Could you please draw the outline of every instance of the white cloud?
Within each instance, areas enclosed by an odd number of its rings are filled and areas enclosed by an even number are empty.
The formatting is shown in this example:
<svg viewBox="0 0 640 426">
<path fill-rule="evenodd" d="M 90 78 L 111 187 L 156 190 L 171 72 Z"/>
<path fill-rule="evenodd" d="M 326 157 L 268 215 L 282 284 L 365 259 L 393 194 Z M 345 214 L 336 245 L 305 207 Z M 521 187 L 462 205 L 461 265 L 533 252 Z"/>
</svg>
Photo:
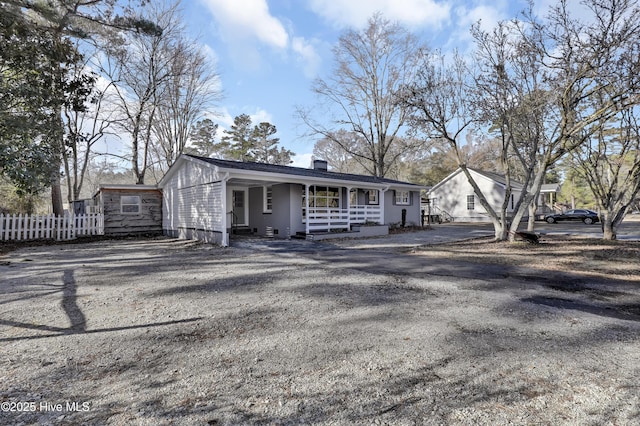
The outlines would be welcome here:
<svg viewBox="0 0 640 426">
<path fill-rule="evenodd" d="M 273 123 L 273 118 L 271 114 L 265 110 L 257 108 L 253 114 L 249 114 L 253 125 L 256 125 L 262 122 L 266 122 Z"/>
<path fill-rule="evenodd" d="M 297 154 L 292 157 L 293 163 L 290 165 L 294 167 L 308 168 L 310 167 L 312 160 L 313 154 L 309 153 L 305 153 L 303 154 Z"/>
<path fill-rule="evenodd" d="M 467 32 L 471 26 L 479 22 L 482 30 L 489 30 L 495 27 L 499 21 L 506 18 L 504 8 L 497 6 L 495 2 L 491 5 L 481 5 L 471 8 L 464 6 L 462 6 L 456 9 L 457 23 L 460 29 Z"/>
<path fill-rule="evenodd" d="M 454 14 L 455 16 L 456 28 L 453 28 L 448 38 L 444 47 L 448 49 L 454 46 L 463 51 L 467 51 L 473 48 L 473 38 L 470 31 L 471 26 L 480 22 L 480 28 L 485 31 L 489 31 L 496 26 L 499 21 L 506 18 L 506 10 L 500 7 L 501 2 L 494 2 L 493 6 L 485 5 L 478 5 L 474 7 L 469 7 L 464 3 L 455 8 Z"/>
<path fill-rule="evenodd" d="M 215 65 L 215 64 L 219 63 L 219 58 L 217 52 L 207 44 L 205 43 L 201 45 L 203 53 L 204 53 L 211 63 Z"/>
<path fill-rule="evenodd" d="M 207 115 L 207 118 L 209 118 L 213 121 L 218 124 L 219 127 L 216 136 L 218 139 L 222 135 L 224 131 L 230 129 L 234 121 L 234 117 L 230 113 L 226 107 L 222 107 L 217 111 L 215 115 Z"/>
<path fill-rule="evenodd" d="M 325 0 L 310 0 L 311 9 L 317 14 L 341 28 L 348 27 L 364 28 L 368 20 L 374 13 L 379 12 L 387 19 L 399 22 L 410 27 L 415 27 L 423 25 L 429 25 L 440 26 L 449 20 L 451 6 L 446 2 L 438 2 L 434 0 L 351 0 L 347 1 Z"/>
<path fill-rule="evenodd" d="M 321 61 L 320 57 L 312 43 L 300 37 L 291 37 L 292 29 L 287 30 L 283 22 L 271 14 L 266 0 L 201 0 L 206 6 L 214 18 L 219 35 L 229 46 L 230 53 L 235 63 L 249 70 L 259 70 L 270 65 L 263 58 L 260 45 L 265 45 L 271 47 L 284 54 L 292 52 L 297 63 L 307 77 L 315 77 Z"/>
<path fill-rule="evenodd" d="M 282 49 L 286 48 L 289 42 L 289 36 L 282 23 L 270 14 L 266 0 L 202 0 L 214 17 L 217 22 L 223 38 L 232 43 L 248 39 L 256 39 L 267 45 Z"/>
<path fill-rule="evenodd" d="M 219 134 L 223 131 L 231 128 L 234 123 L 235 117 L 241 114 L 247 114 L 251 117 L 252 125 L 256 125 L 262 122 L 272 122 L 273 118 L 272 114 L 265 110 L 260 108 L 255 108 L 253 113 L 242 112 L 234 115 L 229 111 L 228 107 L 223 107 L 217 110 L 215 115 L 210 115 L 209 118 L 210 118 L 219 125 Z M 245 106 L 239 109 L 242 111 L 247 111 L 253 107 Z"/>
<path fill-rule="evenodd" d="M 298 60 L 302 67 L 306 77 L 311 78 L 317 77 L 316 76 L 322 60 L 320 56 L 313 45 L 302 37 L 294 37 L 292 41 L 292 49 L 297 54 Z"/>
</svg>

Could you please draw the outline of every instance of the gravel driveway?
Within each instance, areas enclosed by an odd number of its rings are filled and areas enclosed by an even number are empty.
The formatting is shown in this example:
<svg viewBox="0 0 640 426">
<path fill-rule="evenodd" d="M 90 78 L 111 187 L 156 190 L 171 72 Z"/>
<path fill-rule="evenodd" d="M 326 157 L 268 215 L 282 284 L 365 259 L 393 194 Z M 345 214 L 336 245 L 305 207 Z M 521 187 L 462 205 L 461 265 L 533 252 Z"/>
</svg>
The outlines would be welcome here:
<svg viewBox="0 0 640 426">
<path fill-rule="evenodd" d="M 367 248 L 308 242 L 263 245 L 250 242 L 226 249 L 173 239 L 107 241 L 25 248 L 0 258 L 0 424 L 302 424 L 549 424 L 640 424 L 639 316 L 605 309 L 609 294 L 624 294 L 638 306 L 638 282 L 591 283 L 590 291 L 575 294 L 547 284 L 543 274 L 502 274 L 499 267 L 483 268 L 450 260 L 429 264 L 423 258 L 388 247 Z"/>
</svg>

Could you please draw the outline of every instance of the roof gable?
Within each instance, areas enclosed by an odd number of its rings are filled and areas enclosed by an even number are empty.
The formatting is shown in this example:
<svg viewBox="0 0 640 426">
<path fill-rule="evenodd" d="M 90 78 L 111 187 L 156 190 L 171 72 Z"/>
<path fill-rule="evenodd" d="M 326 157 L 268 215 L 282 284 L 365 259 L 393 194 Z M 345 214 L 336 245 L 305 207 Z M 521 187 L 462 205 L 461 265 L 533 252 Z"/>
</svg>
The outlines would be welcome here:
<svg viewBox="0 0 640 426">
<path fill-rule="evenodd" d="M 490 180 L 494 182 L 503 187 L 506 187 L 506 183 L 507 183 L 505 175 L 492 172 L 484 171 L 473 168 L 467 167 L 467 168 L 471 173 Z M 457 175 L 462 172 L 462 168 L 458 168 L 448 176 L 440 182 L 434 186 L 431 190 L 434 190 L 440 187 Z M 511 180 L 511 185 L 513 189 L 518 190 L 522 190 L 523 184 L 517 181 Z"/>
</svg>

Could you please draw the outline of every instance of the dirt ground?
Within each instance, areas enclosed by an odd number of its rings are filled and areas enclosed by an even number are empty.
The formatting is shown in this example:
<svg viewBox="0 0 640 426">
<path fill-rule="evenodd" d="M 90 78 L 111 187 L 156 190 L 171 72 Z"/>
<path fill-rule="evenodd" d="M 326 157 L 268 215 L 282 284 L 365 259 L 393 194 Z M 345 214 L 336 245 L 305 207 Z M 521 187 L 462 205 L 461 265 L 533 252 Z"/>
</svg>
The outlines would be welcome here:
<svg viewBox="0 0 640 426">
<path fill-rule="evenodd" d="M 640 243 L 545 237 L 539 245 L 494 243 L 483 238 L 401 250 L 388 248 L 358 249 L 334 243 L 301 242 L 255 243 L 226 248 L 170 239 L 99 241 L 72 244 L 25 247 L 0 256 L 0 424 L 401 424 L 457 424 L 616 425 L 640 423 L 640 291 Z"/>
<path fill-rule="evenodd" d="M 539 244 L 532 244 L 525 242 L 496 242 L 491 238 L 481 238 L 444 244 L 430 245 L 417 250 L 421 255 L 433 259 L 454 257 L 459 260 L 483 264 L 495 264 L 534 269 L 542 271 L 553 271 L 590 277 L 594 279 L 616 279 L 640 282 L 640 242 L 630 241 L 606 241 L 599 239 L 577 237 L 571 238 L 548 235 L 542 237 Z"/>
</svg>

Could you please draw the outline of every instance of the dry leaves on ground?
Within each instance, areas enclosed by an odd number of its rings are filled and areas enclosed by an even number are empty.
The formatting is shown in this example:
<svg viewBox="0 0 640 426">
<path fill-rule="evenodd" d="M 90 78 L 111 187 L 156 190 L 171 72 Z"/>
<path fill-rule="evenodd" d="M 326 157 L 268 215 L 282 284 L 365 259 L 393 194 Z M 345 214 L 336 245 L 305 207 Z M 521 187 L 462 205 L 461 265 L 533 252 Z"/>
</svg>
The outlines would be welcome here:
<svg viewBox="0 0 640 426">
<path fill-rule="evenodd" d="M 640 242 L 622 241 L 607 241 L 599 239 L 543 236 L 538 244 L 523 242 L 496 242 L 491 237 L 458 242 L 425 246 L 420 249 L 420 255 L 434 258 L 445 258 L 478 263 L 500 264 L 545 270 L 552 270 L 640 282 Z"/>
</svg>

